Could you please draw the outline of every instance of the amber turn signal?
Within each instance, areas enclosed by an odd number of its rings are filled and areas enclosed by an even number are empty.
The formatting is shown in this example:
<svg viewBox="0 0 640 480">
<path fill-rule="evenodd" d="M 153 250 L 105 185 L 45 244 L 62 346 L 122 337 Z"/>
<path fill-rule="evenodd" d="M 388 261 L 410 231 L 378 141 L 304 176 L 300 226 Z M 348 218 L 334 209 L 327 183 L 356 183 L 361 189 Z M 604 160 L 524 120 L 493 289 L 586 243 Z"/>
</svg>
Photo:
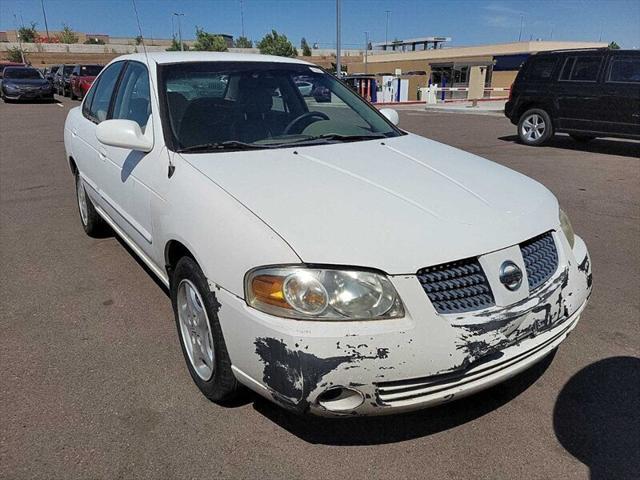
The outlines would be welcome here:
<svg viewBox="0 0 640 480">
<path fill-rule="evenodd" d="M 285 301 L 283 290 L 283 286 L 284 278 L 279 276 L 269 275 L 258 275 L 252 279 L 251 286 L 253 297 L 257 300 L 267 304 L 283 308 L 291 309 L 292 307 Z"/>
</svg>

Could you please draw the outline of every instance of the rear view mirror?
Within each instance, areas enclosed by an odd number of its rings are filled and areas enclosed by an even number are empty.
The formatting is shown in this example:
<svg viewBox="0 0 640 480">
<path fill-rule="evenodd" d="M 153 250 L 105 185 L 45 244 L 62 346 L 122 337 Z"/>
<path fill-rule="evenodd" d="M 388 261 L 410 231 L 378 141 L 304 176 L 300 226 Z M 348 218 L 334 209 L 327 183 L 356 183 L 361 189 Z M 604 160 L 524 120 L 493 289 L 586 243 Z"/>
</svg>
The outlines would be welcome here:
<svg viewBox="0 0 640 480">
<path fill-rule="evenodd" d="M 380 113 L 388 119 L 393 125 L 397 126 L 399 123 L 399 116 L 396 110 L 389 108 L 382 108 L 384 109 L 380 109 Z"/>
<path fill-rule="evenodd" d="M 145 133 L 142 132 L 140 126 L 135 121 L 120 119 L 113 119 L 101 122 L 96 129 L 96 136 L 99 141 L 106 145 L 145 152 L 151 151 L 153 147 L 153 138 L 149 122 Z"/>
</svg>

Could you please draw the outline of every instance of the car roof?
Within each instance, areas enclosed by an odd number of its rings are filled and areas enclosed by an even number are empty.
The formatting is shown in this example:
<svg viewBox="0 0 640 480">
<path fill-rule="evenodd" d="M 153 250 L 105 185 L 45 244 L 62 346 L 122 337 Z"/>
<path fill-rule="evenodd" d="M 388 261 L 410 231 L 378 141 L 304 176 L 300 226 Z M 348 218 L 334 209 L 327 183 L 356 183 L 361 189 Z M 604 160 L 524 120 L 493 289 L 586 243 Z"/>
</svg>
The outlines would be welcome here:
<svg viewBox="0 0 640 480">
<path fill-rule="evenodd" d="M 5 71 L 10 70 L 37 70 L 36 68 L 28 66 L 6 66 L 4 69 Z"/>
<path fill-rule="evenodd" d="M 146 60 L 160 64 L 168 64 L 186 62 L 269 62 L 287 63 L 307 65 L 313 65 L 311 63 L 291 58 L 269 55 L 241 53 L 219 52 L 148 52 L 147 54 L 141 53 L 125 55 L 116 58 L 114 61 L 125 60 L 134 60 L 146 63 Z"/>
</svg>

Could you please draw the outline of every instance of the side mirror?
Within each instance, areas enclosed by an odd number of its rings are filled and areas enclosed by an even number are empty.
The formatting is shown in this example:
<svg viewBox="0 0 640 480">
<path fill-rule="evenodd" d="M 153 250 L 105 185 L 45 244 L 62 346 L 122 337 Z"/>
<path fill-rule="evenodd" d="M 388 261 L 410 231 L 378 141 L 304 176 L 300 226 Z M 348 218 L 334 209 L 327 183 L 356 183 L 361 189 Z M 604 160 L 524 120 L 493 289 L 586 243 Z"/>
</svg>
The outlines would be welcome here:
<svg viewBox="0 0 640 480">
<path fill-rule="evenodd" d="M 148 126 L 144 135 L 139 125 L 135 121 L 120 119 L 113 119 L 111 120 L 106 120 L 98 124 L 96 131 L 96 136 L 99 141 L 106 145 L 145 152 L 151 151 L 153 147 L 153 140 L 151 132 L 150 123 Z"/>
<path fill-rule="evenodd" d="M 396 110 L 389 108 L 382 108 L 384 109 L 380 109 L 380 113 L 388 119 L 393 125 L 397 126 L 399 123 L 399 116 Z"/>
</svg>

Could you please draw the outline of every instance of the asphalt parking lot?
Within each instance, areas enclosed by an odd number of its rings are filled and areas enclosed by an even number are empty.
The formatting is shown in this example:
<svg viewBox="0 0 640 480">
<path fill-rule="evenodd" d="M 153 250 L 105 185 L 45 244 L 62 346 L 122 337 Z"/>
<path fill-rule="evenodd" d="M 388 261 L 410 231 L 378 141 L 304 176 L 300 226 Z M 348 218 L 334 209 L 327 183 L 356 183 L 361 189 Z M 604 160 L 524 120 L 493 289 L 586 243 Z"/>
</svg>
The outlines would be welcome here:
<svg viewBox="0 0 640 480">
<path fill-rule="evenodd" d="M 78 103 L 66 99 L 54 104 L 0 104 L 0 254 L 2 263 L 0 337 L 0 479 L 191 478 L 363 478 L 636 479 L 640 468 L 640 142 L 600 139 L 584 145 L 560 136 L 548 147 L 534 148 L 517 144 L 514 127 L 500 115 L 473 115 L 421 111 L 418 107 L 401 111 L 401 127 L 507 165 L 546 184 L 557 196 L 591 251 L 594 275 L 594 293 L 578 327 L 554 355 L 524 374 L 478 395 L 437 408 L 400 416 L 338 420 L 296 417 L 249 393 L 226 408 L 209 402 L 192 383 L 181 355 L 168 294 L 116 238 L 91 239 L 83 234 L 76 207 L 73 182 L 65 161 L 62 130 L 67 111 Z"/>
</svg>

